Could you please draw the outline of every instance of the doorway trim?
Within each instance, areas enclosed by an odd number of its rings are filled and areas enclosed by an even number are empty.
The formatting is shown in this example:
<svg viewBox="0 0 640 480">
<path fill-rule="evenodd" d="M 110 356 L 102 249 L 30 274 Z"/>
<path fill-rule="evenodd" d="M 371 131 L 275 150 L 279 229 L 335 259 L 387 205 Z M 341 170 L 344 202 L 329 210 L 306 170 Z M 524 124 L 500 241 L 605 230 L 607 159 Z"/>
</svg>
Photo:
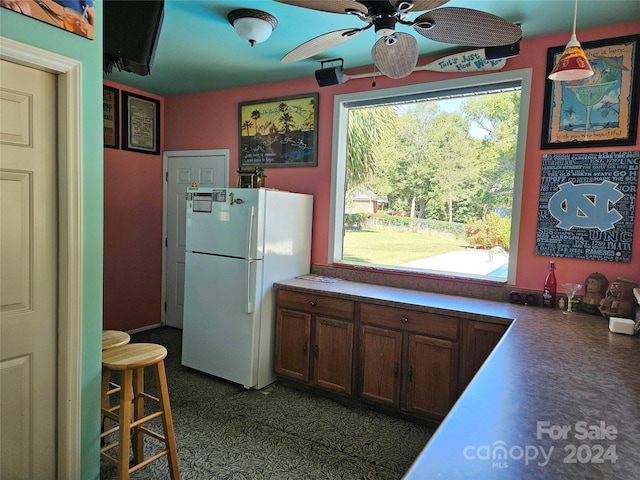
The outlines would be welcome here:
<svg viewBox="0 0 640 480">
<path fill-rule="evenodd" d="M 29 67 L 56 74 L 58 81 L 57 94 L 58 160 L 58 224 L 59 228 L 58 271 L 59 290 L 58 295 L 58 332 L 57 357 L 58 392 L 57 403 L 58 407 L 56 423 L 57 433 L 57 478 L 80 478 L 81 464 L 81 405 L 82 287 L 83 283 L 82 268 L 82 137 L 81 62 L 70 58 L 4 37 L 0 37 L 0 58 Z"/>
</svg>

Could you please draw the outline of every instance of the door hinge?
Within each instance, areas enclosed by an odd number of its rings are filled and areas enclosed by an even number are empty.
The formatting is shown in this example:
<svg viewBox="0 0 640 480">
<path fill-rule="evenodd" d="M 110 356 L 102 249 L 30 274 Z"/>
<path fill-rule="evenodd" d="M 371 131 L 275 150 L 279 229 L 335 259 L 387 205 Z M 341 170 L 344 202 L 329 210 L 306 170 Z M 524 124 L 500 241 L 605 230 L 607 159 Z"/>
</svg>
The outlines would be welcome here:
<svg viewBox="0 0 640 480">
<path fill-rule="evenodd" d="M 165 182 L 168 182 L 168 172 L 169 171 L 165 172 Z"/>
<path fill-rule="evenodd" d="M 165 248 L 169 247 L 168 246 L 168 237 L 165 237 Z"/>
<path fill-rule="evenodd" d="M 166 313 L 167 309 L 167 302 L 164 302 L 164 310 Z"/>
</svg>

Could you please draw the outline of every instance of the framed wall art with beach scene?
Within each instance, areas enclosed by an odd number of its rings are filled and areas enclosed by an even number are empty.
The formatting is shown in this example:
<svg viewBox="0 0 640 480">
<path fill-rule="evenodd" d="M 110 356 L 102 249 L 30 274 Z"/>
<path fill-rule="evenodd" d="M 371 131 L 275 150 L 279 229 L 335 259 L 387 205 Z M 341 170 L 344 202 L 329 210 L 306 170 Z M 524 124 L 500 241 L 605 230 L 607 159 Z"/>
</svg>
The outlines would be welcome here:
<svg viewBox="0 0 640 480">
<path fill-rule="evenodd" d="M 318 93 L 308 94 L 239 103 L 239 167 L 284 167 L 317 166 L 317 151 Z"/>
<path fill-rule="evenodd" d="M 95 6 L 95 0 L 0 0 L 0 6 L 7 9 L 26 15 L 54 26 L 92 40 L 94 39 Z"/>
<path fill-rule="evenodd" d="M 640 34 L 616 38 L 582 43 L 583 49 L 594 72 L 592 76 L 584 80 L 574 81 L 553 82 L 547 78 L 546 82 L 541 145 L 541 149 L 562 148 L 620 146 L 636 144 L 639 99 L 640 95 L 638 73 L 638 46 Z M 547 76 L 564 50 L 564 46 L 548 48 Z"/>
</svg>

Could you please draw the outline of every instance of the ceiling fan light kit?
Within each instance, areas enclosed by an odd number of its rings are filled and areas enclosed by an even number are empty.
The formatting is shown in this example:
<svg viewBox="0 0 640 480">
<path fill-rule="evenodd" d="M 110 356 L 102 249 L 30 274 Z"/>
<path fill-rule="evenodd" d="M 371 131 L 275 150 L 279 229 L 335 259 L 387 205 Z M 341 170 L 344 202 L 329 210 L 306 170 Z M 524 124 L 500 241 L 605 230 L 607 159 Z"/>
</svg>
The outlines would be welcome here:
<svg viewBox="0 0 640 480">
<path fill-rule="evenodd" d="M 494 15 L 473 9 L 450 7 L 439 8 L 449 0 L 300 0 L 275 0 L 288 5 L 339 14 L 353 14 L 366 23 L 366 27 L 337 30 L 320 35 L 300 45 L 289 52 L 280 60 L 285 64 L 306 59 L 322 53 L 347 41 L 373 26 L 376 34 L 380 37 L 373 45 L 371 53 L 374 65 L 382 74 L 395 79 L 402 78 L 412 73 L 416 66 L 419 54 L 417 39 L 411 35 L 397 31 L 397 27 L 412 27 L 415 32 L 429 40 L 470 47 L 494 47 L 511 45 L 521 40 L 522 34 L 520 26 Z M 428 11 L 413 20 L 409 19 L 411 15 L 421 11 Z"/>
<path fill-rule="evenodd" d="M 238 9 L 230 12 L 227 17 L 237 34 L 243 39 L 249 42 L 253 47 L 255 43 L 261 43 L 268 39 L 278 23 L 276 18 L 267 12 L 253 9 Z"/>
<path fill-rule="evenodd" d="M 563 53 L 550 74 L 548 78 L 553 81 L 575 81 L 584 79 L 593 75 L 594 73 L 582 48 L 576 37 L 577 0 L 575 0 L 573 27 L 572 35 Z"/>
</svg>

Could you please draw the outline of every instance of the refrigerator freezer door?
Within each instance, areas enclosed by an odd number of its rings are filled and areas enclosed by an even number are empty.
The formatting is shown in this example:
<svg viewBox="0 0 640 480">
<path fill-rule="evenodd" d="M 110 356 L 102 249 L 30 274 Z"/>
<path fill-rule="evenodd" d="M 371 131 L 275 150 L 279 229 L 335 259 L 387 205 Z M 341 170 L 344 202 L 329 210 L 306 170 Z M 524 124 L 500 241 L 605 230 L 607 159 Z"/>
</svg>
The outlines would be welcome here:
<svg viewBox="0 0 640 480">
<path fill-rule="evenodd" d="M 261 277 L 262 262 L 187 252 L 185 268 L 186 273 L 185 288 L 182 365 L 223 378 L 250 388 L 257 384 L 260 317 L 260 305 L 256 303 L 256 279 Z"/>
<path fill-rule="evenodd" d="M 260 232 L 258 226 L 259 201 L 261 193 L 259 189 L 223 189 L 201 188 L 196 192 L 190 192 L 193 196 L 187 200 L 186 237 L 186 251 L 207 253 L 242 258 L 261 259 L 262 255 Z"/>
</svg>

